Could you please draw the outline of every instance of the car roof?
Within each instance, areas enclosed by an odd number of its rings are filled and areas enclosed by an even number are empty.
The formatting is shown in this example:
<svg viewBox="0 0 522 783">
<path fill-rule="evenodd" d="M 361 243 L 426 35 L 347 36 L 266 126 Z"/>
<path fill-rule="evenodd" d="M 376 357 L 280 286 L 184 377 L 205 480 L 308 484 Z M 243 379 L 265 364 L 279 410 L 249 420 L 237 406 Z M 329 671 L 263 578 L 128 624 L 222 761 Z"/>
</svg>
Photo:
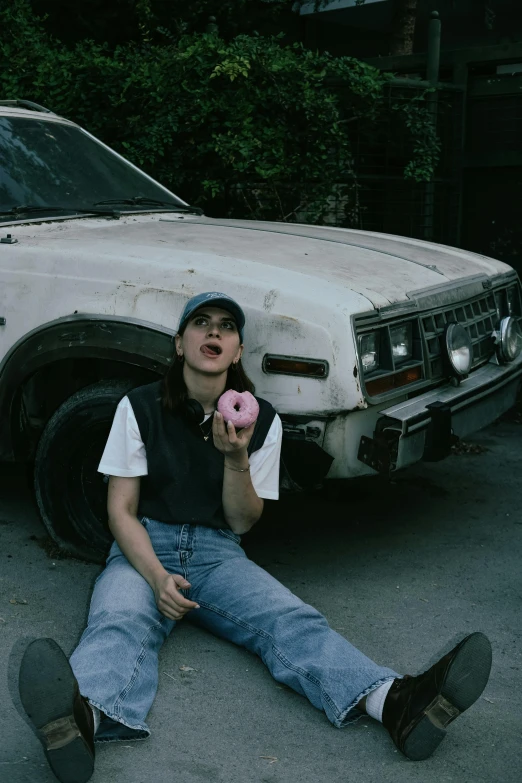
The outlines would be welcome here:
<svg viewBox="0 0 522 783">
<path fill-rule="evenodd" d="M 25 108 L 21 105 L 6 104 L 0 101 L 0 117 L 4 116 L 9 117 L 26 117 L 45 121 L 58 122 L 70 125 L 75 125 L 77 124 L 49 110 L 41 108 L 35 109 L 29 108 Z"/>
</svg>

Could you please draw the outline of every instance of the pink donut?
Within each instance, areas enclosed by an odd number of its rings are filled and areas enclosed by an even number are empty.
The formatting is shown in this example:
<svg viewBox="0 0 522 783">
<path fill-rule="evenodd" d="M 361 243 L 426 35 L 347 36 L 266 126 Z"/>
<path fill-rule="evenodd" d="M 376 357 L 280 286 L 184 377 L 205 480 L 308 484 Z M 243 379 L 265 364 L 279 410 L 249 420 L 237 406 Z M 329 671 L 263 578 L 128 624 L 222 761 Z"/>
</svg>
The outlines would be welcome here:
<svg viewBox="0 0 522 783">
<path fill-rule="evenodd" d="M 230 389 L 221 396 L 218 401 L 217 409 L 223 416 L 226 422 L 231 421 L 236 428 L 242 428 L 250 426 L 257 418 L 259 413 L 259 404 L 253 395 L 247 391 L 240 393 L 232 389 Z"/>
</svg>

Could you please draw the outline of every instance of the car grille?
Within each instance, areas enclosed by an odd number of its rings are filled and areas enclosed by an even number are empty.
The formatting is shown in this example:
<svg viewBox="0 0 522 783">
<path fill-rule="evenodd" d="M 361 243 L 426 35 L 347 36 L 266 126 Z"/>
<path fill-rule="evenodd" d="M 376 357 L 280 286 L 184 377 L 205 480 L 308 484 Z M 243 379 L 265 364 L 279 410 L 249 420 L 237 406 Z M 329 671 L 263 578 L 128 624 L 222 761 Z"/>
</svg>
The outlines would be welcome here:
<svg viewBox="0 0 522 783">
<path fill-rule="evenodd" d="M 472 340 L 473 352 L 472 369 L 488 361 L 494 353 L 494 343 L 492 334 L 498 323 L 497 304 L 493 292 L 471 302 L 449 307 L 422 317 L 421 321 L 429 366 L 431 379 L 443 376 L 443 336 L 447 323 L 458 322 L 467 330 Z"/>
<path fill-rule="evenodd" d="M 407 389 L 411 394 L 449 377 L 444 340 L 448 323 L 460 323 L 469 334 L 472 345 L 472 371 L 485 364 L 495 355 L 494 334 L 503 318 L 510 316 L 517 318 L 522 326 L 522 289 L 518 280 L 498 285 L 469 298 L 421 312 L 377 320 L 375 313 L 359 315 L 355 320 L 356 333 L 360 350 L 362 336 L 366 334 L 376 334 L 376 352 L 379 358 L 377 368 L 365 374 L 361 363 L 360 368 L 366 396 L 376 402 L 390 398 L 398 393 L 397 389 Z M 411 324 L 412 350 L 409 357 L 402 359 L 393 356 L 391 342 L 391 329 L 400 324 Z"/>
</svg>

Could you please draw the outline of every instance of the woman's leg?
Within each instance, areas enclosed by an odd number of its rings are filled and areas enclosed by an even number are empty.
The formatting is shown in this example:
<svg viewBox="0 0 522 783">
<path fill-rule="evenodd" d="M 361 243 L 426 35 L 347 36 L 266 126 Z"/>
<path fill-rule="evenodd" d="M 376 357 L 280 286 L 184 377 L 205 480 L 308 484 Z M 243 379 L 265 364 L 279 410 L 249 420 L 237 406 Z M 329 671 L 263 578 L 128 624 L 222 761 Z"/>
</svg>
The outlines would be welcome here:
<svg viewBox="0 0 522 783">
<path fill-rule="evenodd" d="M 315 707 L 324 710 L 329 720 L 338 727 L 351 722 L 362 714 L 355 707 L 360 699 L 380 685 L 399 676 L 393 670 L 377 665 L 331 628 L 323 615 L 300 599 L 265 571 L 247 558 L 243 550 L 233 539 L 233 534 L 212 530 L 198 531 L 197 556 L 193 560 L 190 579 L 192 586 L 189 597 L 200 604 L 201 609 L 188 615 L 188 619 L 202 625 L 216 634 L 245 647 L 260 656 L 275 678 L 308 698 Z M 214 550 L 213 558 L 221 560 L 211 568 L 198 569 L 197 564 L 203 554 L 203 549 Z"/>
<path fill-rule="evenodd" d="M 96 736 L 97 741 L 138 739 L 148 737 L 150 732 L 145 720 L 156 694 L 158 683 L 158 654 L 162 644 L 176 623 L 159 613 L 153 592 L 147 582 L 129 563 L 115 543 L 105 569 L 96 582 L 91 602 L 87 626 L 76 649 L 70 659 L 70 664 L 78 681 L 81 694 L 111 720 L 103 719 Z"/>
</svg>

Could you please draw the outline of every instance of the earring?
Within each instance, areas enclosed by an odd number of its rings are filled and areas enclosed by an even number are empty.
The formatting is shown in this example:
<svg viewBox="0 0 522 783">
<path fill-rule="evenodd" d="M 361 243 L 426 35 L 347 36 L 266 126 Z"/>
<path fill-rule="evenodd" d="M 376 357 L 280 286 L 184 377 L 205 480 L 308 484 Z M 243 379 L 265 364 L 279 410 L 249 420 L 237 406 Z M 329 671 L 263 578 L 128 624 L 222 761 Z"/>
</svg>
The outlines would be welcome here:
<svg viewBox="0 0 522 783">
<path fill-rule="evenodd" d="M 177 361 L 181 363 L 183 363 L 184 359 L 184 355 L 182 354 L 177 354 Z"/>
</svg>

